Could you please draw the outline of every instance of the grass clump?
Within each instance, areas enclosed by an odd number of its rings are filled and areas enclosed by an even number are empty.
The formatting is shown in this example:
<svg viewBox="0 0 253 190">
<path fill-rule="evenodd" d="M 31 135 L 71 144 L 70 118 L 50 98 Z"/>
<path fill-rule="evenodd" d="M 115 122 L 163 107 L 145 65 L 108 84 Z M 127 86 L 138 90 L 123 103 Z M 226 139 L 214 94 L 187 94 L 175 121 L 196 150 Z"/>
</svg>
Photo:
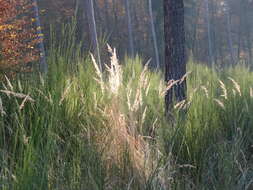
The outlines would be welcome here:
<svg viewBox="0 0 253 190">
<path fill-rule="evenodd" d="M 100 71 L 94 58 L 87 56 L 82 56 L 78 47 L 71 41 L 64 41 L 64 48 L 59 44 L 53 44 L 48 60 L 50 67 L 49 72 L 46 77 L 35 74 L 11 81 L 7 78 L 1 83 L 0 102 L 0 189 L 6 190 L 13 189 L 69 189 L 145 189 L 149 190 L 155 189 L 252 189 L 253 170 L 252 166 L 253 102 L 253 92 L 252 88 L 253 74 L 244 66 L 226 69 L 219 73 L 207 67 L 190 63 L 187 68 L 191 72 L 188 77 L 188 100 L 177 104 L 172 111 L 174 116 L 173 122 L 168 122 L 164 112 L 164 98 L 166 86 L 163 81 L 162 74 L 150 71 L 147 65 L 143 66 L 142 60 L 138 57 L 134 59 L 127 59 L 120 65 L 115 50 L 109 47 L 111 58 L 104 71 Z"/>
</svg>

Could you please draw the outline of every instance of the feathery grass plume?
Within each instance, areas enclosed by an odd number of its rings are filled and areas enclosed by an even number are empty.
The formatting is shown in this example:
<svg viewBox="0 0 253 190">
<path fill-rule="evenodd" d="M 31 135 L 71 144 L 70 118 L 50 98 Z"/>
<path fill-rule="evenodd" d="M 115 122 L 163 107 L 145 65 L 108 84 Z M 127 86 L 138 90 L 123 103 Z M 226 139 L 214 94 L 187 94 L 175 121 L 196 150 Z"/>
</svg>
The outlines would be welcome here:
<svg viewBox="0 0 253 190">
<path fill-rule="evenodd" d="M 179 84 L 183 84 L 181 83 L 184 82 L 188 76 L 189 75 L 193 72 L 189 71 L 184 75 L 183 76 L 179 81 Z"/>
<path fill-rule="evenodd" d="M 179 102 L 174 106 L 174 109 L 176 109 L 180 110 L 184 108 L 186 103 L 186 100 L 183 100 Z"/>
<path fill-rule="evenodd" d="M 225 106 L 223 102 L 221 100 L 214 98 L 214 101 L 224 110 L 225 110 Z"/>
<path fill-rule="evenodd" d="M 167 86 L 166 87 L 161 94 L 163 95 L 161 96 L 165 96 L 170 89 L 175 85 L 180 84 L 186 79 L 189 74 L 191 74 L 190 70 L 189 72 L 186 73 L 181 79 L 177 80 L 175 80 L 173 79 L 167 82 Z"/>
<path fill-rule="evenodd" d="M 101 88 L 102 92 L 104 92 L 105 87 L 103 79 L 103 74 L 101 70 L 100 69 L 99 65 L 97 64 L 95 59 L 93 55 L 90 53 L 91 59 L 96 71 L 96 74 L 98 78 L 95 77 L 94 79 L 98 82 Z"/>
<path fill-rule="evenodd" d="M 142 90 L 145 89 L 147 90 L 149 85 L 147 75 L 148 65 L 147 63 L 144 67 L 143 71 L 141 73 L 140 78 L 138 82 L 138 86 L 136 92 L 136 94 L 133 105 L 132 106 L 132 111 L 135 112 L 143 105 L 143 95 Z M 145 92 L 145 94 L 148 94 L 148 92 Z"/>
<path fill-rule="evenodd" d="M 251 86 L 250 89 L 250 97 L 253 98 L 253 88 Z"/>
<path fill-rule="evenodd" d="M 163 92 L 162 93 L 163 98 L 171 88 L 175 85 L 178 85 L 176 84 L 180 82 L 180 80 L 171 80 L 169 81 L 168 81 L 167 85 Z"/>
<path fill-rule="evenodd" d="M 108 79 L 106 81 L 100 77 L 101 82 L 106 90 L 104 93 L 111 95 L 111 100 L 103 110 L 101 111 L 108 122 L 107 123 L 107 129 L 103 134 L 99 133 L 97 144 L 104 153 L 103 158 L 107 166 L 108 174 L 113 165 L 115 165 L 123 168 L 125 163 L 123 161 L 127 155 L 129 155 L 130 161 L 135 173 L 134 174 L 134 178 L 136 178 L 144 183 L 147 177 L 152 172 L 151 163 L 153 160 L 149 157 L 151 153 L 149 149 L 149 145 L 139 131 L 142 131 L 142 127 L 146 117 L 147 107 L 143 110 L 139 111 L 143 104 L 143 96 L 148 94 L 149 84 L 147 73 L 148 69 L 147 64 L 144 68 L 139 76 L 131 76 L 127 85 L 126 92 L 128 111 L 126 114 L 122 109 L 122 105 L 124 105 L 123 99 L 118 98 L 121 87 L 123 84 L 123 74 L 122 69 L 117 58 L 116 51 L 108 45 L 108 50 L 111 55 L 109 64 L 106 64 L 106 70 L 108 73 Z M 139 77 L 136 90 L 132 90 L 134 77 Z"/>
<path fill-rule="evenodd" d="M 67 95 L 70 90 L 73 83 L 69 82 L 71 81 L 69 80 L 66 81 L 67 85 L 67 86 L 62 94 L 61 98 L 59 102 L 59 106 L 63 105 L 62 104 L 62 103 L 66 97 Z"/>
<path fill-rule="evenodd" d="M 0 96 L 0 108 L 1 116 L 2 116 L 6 115 L 6 112 L 4 110 L 2 99 Z"/>
<path fill-rule="evenodd" d="M 240 86 L 233 78 L 229 77 L 228 78 L 233 84 L 236 91 L 238 92 L 239 96 L 243 96 L 242 95 Z"/>
<path fill-rule="evenodd" d="M 209 95 L 208 90 L 206 86 L 202 85 L 201 88 L 204 92 L 206 97 L 209 98 Z"/>
<path fill-rule="evenodd" d="M 122 83 L 122 71 L 121 67 L 117 58 L 116 50 L 115 48 L 113 49 L 108 45 L 107 45 L 109 53 L 111 54 L 110 61 L 110 66 L 106 65 L 107 70 L 109 74 L 108 82 L 109 84 L 109 90 L 112 94 L 117 95 L 120 87 Z"/>
<path fill-rule="evenodd" d="M 158 91 L 160 97 L 163 97 L 164 95 L 164 91 L 166 95 L 166 92 L 164 82 L 163 80 L 160 80 Z"/>
<path fill-rule="evenodd" d="M 105 110 L 105 114 L 108 120 L 109 130 L 110 130 L 109 134 L 105 134 L 101 136 L 103 144 L 106 145 L 106 151 L 104 151 L 104 159 L 108 165 L 109 171 L 113 163 L 119 166 L 124 166 L 123 160 L 126 155 L 126 151 L 128 153 L 130 160 L 135 172 L 134 174 L 134 178 L 138 178 L 144 183 L 146 176 L 148 176 L 151 170 L 147 164 L 148 163 L 146 158 L 149 151 L 149 145 L 137 131 L 137 126 L 133 126 L 129 125 L 126 116 L 119 111 L 118 104 L 114 102 Z"/>
<path fill-rule="evenodd" d="M 225 84 L 220 80 L 219 79 L 220 87 L 222 90 L 223 94 L 220 96 L 223 97 L 227 100 L 228 98 L 227 90 Z"/>
</svg>

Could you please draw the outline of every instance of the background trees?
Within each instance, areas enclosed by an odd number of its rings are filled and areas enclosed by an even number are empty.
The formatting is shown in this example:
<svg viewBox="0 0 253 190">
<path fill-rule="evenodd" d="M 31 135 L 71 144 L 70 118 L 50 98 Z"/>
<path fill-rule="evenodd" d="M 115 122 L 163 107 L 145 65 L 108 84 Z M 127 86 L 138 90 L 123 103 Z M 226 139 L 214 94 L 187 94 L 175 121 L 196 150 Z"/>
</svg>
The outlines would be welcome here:
<svg viewBox="0 0 253 190">
<path fill-rule="evenodd" d="M 188 55 L 192 55 L 195 61 L 206 63 L 214 62 L 216 66 L 221 66 L 236 63 L 240 60 L 250 64 L 252 57 L 252 42 L 253 38 L 251 34 L 253 15 L 250 10 L 253 8 L 253 2 L 249 0 L 209 0 L 205 1 L 197 0 L 190 0 L 185 3 L 186 50 Z M 95 17 L 97 23 L 98 39 L 100 42 L 105 40 L 118 49 L 120 57 L 124 56 L 127 50 L 134 51 L 134 54 L 140 54 L 145 60 L 152 58 L 151 66 L 156 67 L 157 58 L 156 57 L 156 51 L 153 44 L 154 34 L 150 25 L 152 19 L 150 16 L 150 4 L 149 0 L 136 1 L 116 0 L 94 0 Z M 53 3 L 49 0 L 39 2 L 45 11 L 43 18 L 45 33 L 48 34 L 49 23 L 59 26 L 62 21 L 68 21 L 71 15 L 74 15 L 76 0 L 55 0 Z M 164 64 L 163 43 L 163 0 L 151 1 L 153 6 L 152 9 L 154 25 L 157 33 L 158 49 L 159 56 L 162 65 Z M 88 26 L 89 20 L 88 16 L 78 17 L 79 22 L 77 27 L 80 27 L 79 38 L 84 40 L 84 47 L 88 50 L 92 43 L 88 33 Z M 85 12 L 81 6 L 79 12 Z M 48 20 L 49 15 L 52 19 Z M 129 3 L 129 11 L 127 5 Z"/>
<path fill-rule="evenodd" d="M 215 62 L 215 68 L 229 64 L 235 64 L 242 61 L 248 64 L 252 63 L 252 43 L 253 37 L 251 33 L 253 25 L 252 23 L 253 17 L 252 9 L 253 7 L 253 2 L 249 0 L 190 0 L 185 2 L 185 11 L 186 49 L 187 55 L 191 56 L 195 61 L 208 64 Z M 129 54 L 138 54 L 142 56 L 145 61 L 152 58 L 150 66 L 157 67 L 157 62 L 161 62 L 160 65 L 164 65 L 164 57 L 163 16 L 163 0 L 150 1 L 150 0 L 133 1 L 129 0 L 93 0 L 94 8 L 94 14 L 98 36 L 98 41 L 102 49 L 106 42 L 117 48 L 119 56 L 122 59 L 128 51 Z M 71 17 L 77 14 L 77 25 L 78 29 L 76 36 L 78 41 L 83 40 L 83 45 L 82 49 L 86 52 L 91 49 L 94 43 L 91 30 L 91 18 L 87 14 L 90 9 L 85 8 L 84 3 L 89 1 L 65 0 L 44 0 L 39 2 L 41 22 L 45 36 L 46 47 L 49 45 L 50 26 L 53 26 L 59 34 L 62 23 L 71 22 Z M 25 14 L 33 14 L 31 8 L 25 8 Z M 14 2 L 32 3 L 30 0 L 15 0 Z M 1 0 L 1 7 L 10 2 Z M 157 49 L 155 46 L 155 37 L 157 40 Z M 31 17 L 30 15 L 26 20 L 27 23 Z M 77 10 L 77 2 L 79 2 L 79 6 Z M 105 59 L 102 54 L 102 62 Z M 12 3 L 12 7 L 16 3 Z M 16 16 L 20 13 L 15 13 Z"/>
</svg>

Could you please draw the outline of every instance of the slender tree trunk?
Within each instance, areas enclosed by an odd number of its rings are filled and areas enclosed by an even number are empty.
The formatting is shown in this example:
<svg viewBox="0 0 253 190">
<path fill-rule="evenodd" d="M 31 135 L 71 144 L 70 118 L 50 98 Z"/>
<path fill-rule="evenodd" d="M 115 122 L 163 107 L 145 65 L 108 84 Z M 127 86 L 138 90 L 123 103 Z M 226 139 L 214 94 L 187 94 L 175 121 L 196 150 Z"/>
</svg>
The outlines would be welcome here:
<svg viewBox="0 0 253 190">
<path fill-rule="evenodd" d="M 211 34 L 210 19 L 210 15 L 209 4 L 208 0 L 205 0 L 206 14 L 207 31 L 208 35 L 208 44 L 209 60 L 209 64 L 213 66 L 214 61 L 213 58 L 212 42 L 211 38 Z"/>
<path fill-rule="evenodd" d="M 216 29 L 217 29 L 215 16 L 217 13 L 217 9 L 216 2 L 215 0 L 211 0 L 211 9 L 209 6 L 209 11 L 210 15 L 209 13 L 210 27 L 211 38 L 212 46 L 212 55 L 213 65 L 216 65 L 217 63 L 217 48 L 218 50 L 217 44 L 216 37 L 218 33 L 217 31 L 216 33 Z"/>
<path fill-rule="evenodd" d="M 40 20 L 38 4 L 37 0 L 33 0 L 33 6 L 35 15 L 36 23 L 35 21 L 36 25 L 36 29 L 38 37 L 38 38 L 40 41 L 38 45 L 39 46 L 40 60 L 39 68 L 40 72 L 45 73 L 48 71 L 48 66 L 46 62 L 45 51 L 44 43 L 43 39 L 44 41 L 43 33 L 42 33 Z"/>
<path fill-rule="evenodd" d="M 183 0 L 164 0 L 164 21 L 165 43 L 165 80 L 167 83 L 173 80 L 176 81 L 181 79 L 185 76 L 186 72 L 186 67 L 185 44 L 185 40 L 184 17 L 184 4 Z M 183 80 L 172 87 L 166 94 L 165 100 L 166 108 L 166 112 L 169 113 L 174 100 L 179 101 L 186 99 L 186 80 Z"/>
<path fill-rule="evenodd" d="M 250 19 L 249 16 L 245 15 L 246 19 L 245 17 L 246 37 L 247 47 L 249 58 L 249 63 L 252 68 L 252 46 L 251 39 L 252 41 L 251 36 L 251 21 L 248 20 Z M 248 14 L 248 12 L 244 13 L 247 14 Z M 246 10 L 248 11 L 248 7 Z"/>
<path fill-rule="evenodd" d="M 229 5 L 228 0 L 226 0 L 225 5 L 226 6 L 225 9 L 226 18 L 227 26 L 228 41 L 229 49 L 231 58 L 231 62 L 234 66 L 235 64 L 235 58 L 233 46 L 232 34 L 231 27 L 231 18 L 230 9 Z"/>
<path fill-rule="evenodd" d="M 193 34 L 192 50 L 192 51 L 193 60 L 196 56 L 197 58 L 197 52 L 198 50 L 197 45 L 196 41 L 197 43 L 198 24 L 199 20 L 200 10 L 201 3 L 197 2 L 196 4 L 197 8 L 196 9 L 194 25 Z M 194 60 L 194 61 L 198 61 L 196 60 L 198 59 Z"/>
<path fill-rule="evenodd" d="M 241 12 L 240 14 L 239 18 L 240 16 L 239 21 L 239 26 L 238 31 L 239 29 L 238 34 L 238 44 L 237 57 L 238 62 L 240 60 L 241 52 L 241 41 L 242 27 L 242 23 Z"/>
<path fill-rule="evenodd" d="M 93 0 L 83 0 L 85 1 L 85 5 L 86 9 L 85 10 L 86 12 L 89 25 L 90 36 L 92 41 L 92 49 L 95 53 L 95 56 L 98 62 L 100 69 L 101 70 L 102 70 L 102 66 L 100 54 L 100 50 L 99 45 L 97 31 L 96 26 L 96 22 L 95 17 Z"/>
<path fill-rule="evenodd" d="M 130 10 L 130 5 L 129 0 L 125 0 L 125 6 L 127 15 L 128 29 L 129 40 L 130 54 L 132 56 L 134 56 L 134 50 L 133 35 L 132 22 Z"/>
<path fill-rule="evenodd" d="M 104 0 L 104 7 L 105 11 L 104 9 L 105 13 L 106 27 L 109 26 L 110 26 L 109 19 L 109 15 L 108 10 L 109 12 L 108 0 Z"/>
<path fill-rule="evenodd" d="M 158 49 L 157 40 L 155 28 L 153 14 L 152 1 L 150 0 L 148 0 L 149 8 L 149 12 L 151 24 L 152 34 L 154 46 L 156 61 L 156 66 L 158 70 L 160 67 L 160 62 Z"/>
</svg>

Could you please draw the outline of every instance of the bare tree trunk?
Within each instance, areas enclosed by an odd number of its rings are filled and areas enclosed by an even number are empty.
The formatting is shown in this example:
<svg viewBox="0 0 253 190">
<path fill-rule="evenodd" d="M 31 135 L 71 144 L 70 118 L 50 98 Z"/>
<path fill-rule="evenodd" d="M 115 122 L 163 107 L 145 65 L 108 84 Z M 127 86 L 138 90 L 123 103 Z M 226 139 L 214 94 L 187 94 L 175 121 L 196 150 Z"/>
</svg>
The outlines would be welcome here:
<svg viewBox="0 0 253 190">
<path fill-rule="evenodd" d="M 252 68 L 252 46 L 251 39 L 252 41 L 251 36 L 251 22 L 248 20 L 250 19 L 246 14 L 245 18 L 246 16 L 245 20 L 246 38 L 248 53 L 249 57 L 249 64 Z M 248 14 L 248 13 L 249 12 L 245 13 Z M 248 10 L 247 8 L 246 10 Z"/>
<path fill-rule="evenodd" d="M 198 56 L 197 53 L 198 49 L 197 45 L 196 41 L 197 43 L 198 24 L 199 20 L 201 3 L 197 2 L 196 4 L 197 8 L 196 9 L 196 13 L 194 25 L 193 36 L 192 49 L 192 53 L 193 59 Z M 194 61 L 198 61 L 196 60 L 198 59 L 194 60 Z"/>
<path fill-rule="evenodd" d="M 134 50 L 133 35 L 132 22 L 130 10 L 130 5 L 129 0 L 125 0 L 125 6 L 127 15 L 128 27 L 129 42 L 130 50 L 130 55 L 133 56 L 134 56 Z"/>
<path fill-rule="evenodd" d="M 108 0 L 104 0 L 104 4 L 105 14 L 106 19 L 105 17 L 106 23 L 106 24 L 108 27 L 110 23 L 109 22 L 109 12 L 108 14 L 109 9 L 108 4 Z M 108 32 L 108 31 L 107 30 L 107 32 Z"/>
<path fill-rule="evenodd" d="M 84 0 L 86 4 L 85 3 L 87 17 L 89 25 L 90 37 L 91 35 L 92 43 L 92 48 L 95 53 L 95 56 L 98 62 L 100 69 L 101 70 L 102 70 L 102 66 L 100 54 L 100 50 L 98 40 L 97 30 L 96 27 L 96 23 L 94 11 L 94 7 L 93 0 Z"/>
<path fill-rule="evenodd" d="M 241 40 L 242 28 L 242 6 L 240 3 L 239 21 L 238 34 L 238 43 L 237 58 L 238 62 L 240 60 L 241 52 L 241 42 L 242 38 Z"/>
<path fill-rule="evenodd" d="M 185 44 L 185 40 L 184 17 L 184 4 L 183 0 L 164 0 L 164 21 L 165 43 L 165 82 L 169 82 L 173 80 L 176 81 L 181 79 L 185 76 L 186 72 L 186 65 Z M 169 112 L 173 103 L 174 97 L 176 101 L 181 101 L 186 99 L 186 80 L 183 80 L 172 87 L 171 89 L 167 91 L 165 99 L 166 109 L 166 113 L 170 113 Z"/>
<path fill-rule="evenodd" d="M 157 44 L 157 40 L 155 28 L 154 23 L 153 13 L 152 2 L 151 0 L 148 0 L 149 6 L 149 11 L 151 24 L 152 34 L 154 46 L 155 52 L 156 62 L 156 66 L 158 70 L 160 67 L 160 62 L 158 48 Z"/>
<path fill-rule="evenodd" d="M 231 20 L 230 9 L 229 5 L 228 0 L 226 0 L 225 3 L 225 10 L 227 25 L 228 42 L 229 48 L 231 58 L 231 62 L 234 66 L 235 64 L 235 58 L 233 46 L 232 34 L 231 27 Z"/>
<path fill-rule="evenodd" d="M 45 73 L 48 71 L 48 66 L 46 62 L 45 52 L 44 41 L 43 43 L 44 38 L 42 33 L 40 20 L 39 13 L 38 3 L 37 0 L 33 0 L 33 6 L 35 14 L 36 24 L 36 29 L 38 38 L 40 41 L 38 45 L 39 45 L 40 61 L 39 68 L 40 72 Z"/>
<path fill-rule="evenodd" d="M 209 65 L 210 63 L 212 67 L 214 62 L 213 55 L 212 45 L 211 34 L 210 19 L 210 15 L 209 4 L 208 0 L 205 0 L 206 14 L 207 29 L 208 35 L 208 44 L 209 60 Z"/>
</svg>

